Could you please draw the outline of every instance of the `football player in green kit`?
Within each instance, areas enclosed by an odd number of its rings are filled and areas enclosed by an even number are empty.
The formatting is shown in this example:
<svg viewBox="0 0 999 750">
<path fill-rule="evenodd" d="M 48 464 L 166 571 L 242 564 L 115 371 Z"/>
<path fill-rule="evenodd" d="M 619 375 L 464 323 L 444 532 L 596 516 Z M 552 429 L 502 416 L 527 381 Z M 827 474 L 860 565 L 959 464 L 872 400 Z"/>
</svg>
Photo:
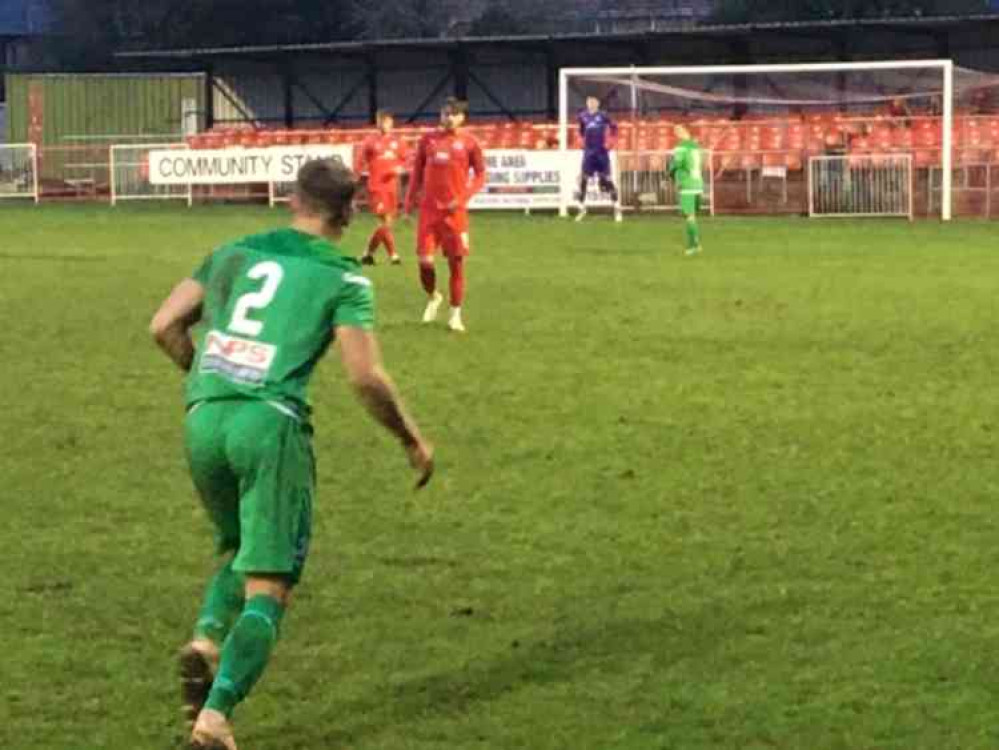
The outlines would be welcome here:
<svg viewBox="0 0 999 750">
<path fill-rule="evenodd" d="M 700 208 L 704 187 L 702 172 L 703 150 L 684 125 L 676 125 L 673 131 L 678 140 L 669 167 L 669 174 L 676 183 L 680 198 L 680 208 L 686 222 L 686 255 L 695 255 L 701 252 L 700 232 L 697 220 L 697 213 Z"/>
<path fill-rule="evenodd" d="M 351 218 L 356 179 L 344 165 L 327 160 L 310 162 L 300 170 L 292 203 L 291 227 L 237 240 L 212 252 L 191 278 L 179 282 L 155 315 L 149 328 L 160 348 L 187 373 L 185 434 L 189 464 L 194 483 L 214 527 L 224 562 L 208 586 L 191 641 L 180 652 L 182 695 L 191 729 L 190 746 L 199 750 L 237 750 L 230 722 L 232 712 L 262 675 L 278 636 L 291 591 L 299 581 L 308 551 L 315 480 L 307 386 L 314 367 L 335 339 L 348 379 L 371 415 L 399 439 L 423 486 L 433 473 L 433 451 L 405 411 L 381 363 L 378 345 L 372 332 L 374 305 L 370 281 L 360 274 L 358 263 L 335 246 Z M 195 342 L 192 327 L 201 322 Z"/>
</svg>

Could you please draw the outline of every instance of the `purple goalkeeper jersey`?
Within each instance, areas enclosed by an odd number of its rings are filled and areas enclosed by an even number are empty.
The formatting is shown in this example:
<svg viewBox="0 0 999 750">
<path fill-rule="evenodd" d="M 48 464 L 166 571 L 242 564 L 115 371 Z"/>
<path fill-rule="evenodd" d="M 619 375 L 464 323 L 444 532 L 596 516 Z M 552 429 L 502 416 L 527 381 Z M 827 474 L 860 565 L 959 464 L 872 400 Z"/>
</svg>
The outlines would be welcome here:
<svg viewBox="0 0 999 750">
<path fill-rule="evenodd" d="M 609 116 L 601 110 L 591 114 L 588 110 L 583 110 L 579 115 L 579 123 L 580 133 L 583 138 L 586 154 L 593 154 L 607 151 L 608 131 L 612 136 L 617 134 L 617 126 Z"/>
</svg>

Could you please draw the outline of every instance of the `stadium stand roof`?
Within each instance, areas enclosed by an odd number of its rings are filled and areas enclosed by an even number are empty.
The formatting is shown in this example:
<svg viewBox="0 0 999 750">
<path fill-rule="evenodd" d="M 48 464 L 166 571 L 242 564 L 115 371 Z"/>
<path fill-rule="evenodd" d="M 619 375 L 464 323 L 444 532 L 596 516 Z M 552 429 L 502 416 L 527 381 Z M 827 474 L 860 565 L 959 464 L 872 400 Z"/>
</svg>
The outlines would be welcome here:
<svg viewBox="0 0 999 750">
<path fill-rule="evenodd" d="M 115 55 L 121 60 L 184 60 L 193 61 L 251 55 L 260 56 L 279 56 L 311 52 L 346 55 L 364 55 L 382 50 L 423 48 L 441 50 L 502 45 L 534 45 L 550 43 L 597 42 L 605 44 L 628 44 L 682 37 L 737 38 L 760 34 L 802 34 L 839 36 L 862 30 L 884 30 L 901 32 L 922 32 L 930 35 L 957 27 L 979 28 L 983 25 L 999 27 L 999 13 L 972 15 L 765 23 L 684 25 L 674 28 L 640 32 L 581 33 L 445 38 L 418 38 L 239 47 L 199 48 L 161 50 L 124 50 Z"/>
<path fill-rule="evenodd" d="M 875 59 L 949 59 L 978 70 L 999 72 L 999 14 L 747 24 L 684 24 L 642 31 L 533 33 L 528 35 L 347 41 L 285 45 L 123 50 L 117 54 L 119 69 L 198 72 L 206 75 L 208 126 L 212 126 L 217 113 L 222 121 L 259 119 L 232 91 L 237 88 L 268 112 L 266 119 L 292 127 L 301 121 L 303 109 L 329 124 L 342 120 L 369 121 L 383 102 L 411 121 L 436 116 L 433 103 L 444 94 L 478 100 L 478 111 L 493 117 L 555 119 L 558 108 L 558 70 L 565 67 L 736 64 L 785 62 L 859 61 Z"/>
</svg>

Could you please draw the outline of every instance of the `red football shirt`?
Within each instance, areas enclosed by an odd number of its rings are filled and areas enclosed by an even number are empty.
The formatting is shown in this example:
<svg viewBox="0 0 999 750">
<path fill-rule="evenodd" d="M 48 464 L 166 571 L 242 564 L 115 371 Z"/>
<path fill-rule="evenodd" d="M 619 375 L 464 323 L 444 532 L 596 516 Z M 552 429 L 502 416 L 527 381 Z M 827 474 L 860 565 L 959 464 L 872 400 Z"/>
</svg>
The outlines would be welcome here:
<svg viewBox="0 0 999 750">
<path fill-rule="evenodd" d="M 406 145 L 402 139 L 390 133 L 371 136 L 364 143 L 362 147 L 361 170 L 368 172 L 368 187 L 370 192 L 392 191 L 396 190 L 399 175 L 404 169 L 408 153 Z"/>
<path fill-rule="evenodd" d="M 424 136 L 419 142 L 406 202 L 407 213 L 411 210 L 418 192 L 422 189 L 421 209 L 425 211 L 447 211 L 452 207 L 459 211 L 465 209 L 469 200 L 484 186 L 486 179 L 486 169 L 482 150 L 475 138 L 461 131 L 452 131 L 442 128 Z M 475 175 L 470 180 L 470 171 Z"/>
</svg>

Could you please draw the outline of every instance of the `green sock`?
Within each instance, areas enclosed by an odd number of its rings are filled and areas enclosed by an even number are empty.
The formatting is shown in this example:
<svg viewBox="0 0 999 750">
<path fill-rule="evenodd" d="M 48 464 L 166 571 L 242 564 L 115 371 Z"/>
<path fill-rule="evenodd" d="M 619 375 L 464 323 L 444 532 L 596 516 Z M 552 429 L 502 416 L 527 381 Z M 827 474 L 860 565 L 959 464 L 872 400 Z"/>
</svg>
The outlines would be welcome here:
<svg viewBox="0 0 999 750">
<path fill-rule="evenodd" d="M 266 595 L 257 595 L 250 599 L 226 640 L 222 649 L 220 666 L 205 706 L 229 716 L 237 704 L 248 695 L 265 670 L 273 648 L 277 640 L 284 607 L 278 600 Z"/>
<path fill-rule="evenodd" d="M 686 230 L 687 246 L 689 250 L 700 246 L 700 237 L 699 228 L 695 217 L 688 217 L 686 224 Z"/>
<path fill-rule="evenodd" d="M 232 570 L 232 560 L 225 564 L 211 580 L 206 590 L 204 601 L 195 626 L 195 637 L 204 637 L 221 646 L 244 605 L 244 576 Z"/>
</svg>

